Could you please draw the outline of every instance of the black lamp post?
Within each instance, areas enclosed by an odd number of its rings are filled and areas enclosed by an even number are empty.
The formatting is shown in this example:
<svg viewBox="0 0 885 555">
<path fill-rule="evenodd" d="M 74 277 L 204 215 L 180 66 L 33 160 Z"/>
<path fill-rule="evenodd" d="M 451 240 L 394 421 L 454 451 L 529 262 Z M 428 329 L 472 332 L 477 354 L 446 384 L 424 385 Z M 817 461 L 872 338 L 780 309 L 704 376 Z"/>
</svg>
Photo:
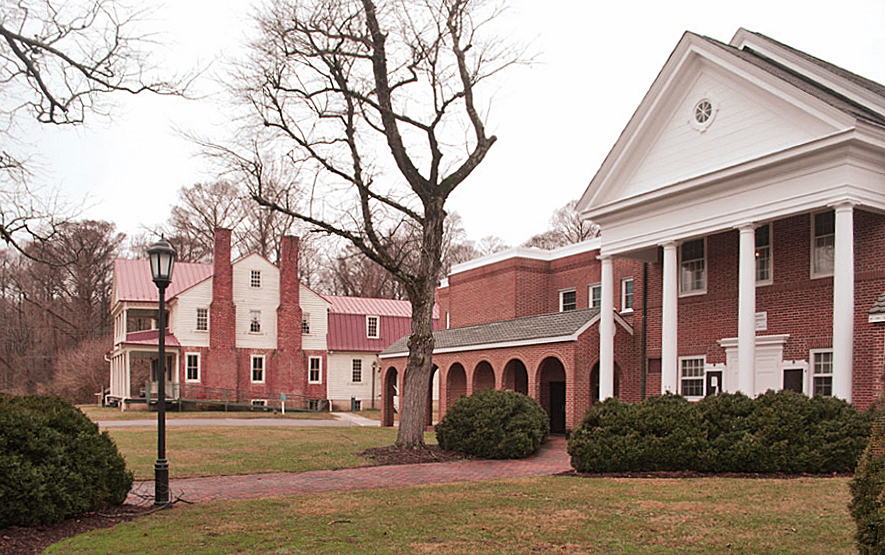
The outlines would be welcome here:
<svg viewBox="0 0 885 555">
<path fill-rule="evenodd" d="M 158 342 L 159 357 L 158 372 L 158 454 L 155 466 L 155 506 L 166 506 L 169 502 L 169 466 L 165 456 L 165 330 L 166 326 L 165 309 L 165 291 L 171 280 L 176 253 L 174 248 L 161 236 L 160 241 L 148 247 L 152 278 L 159 291 Z"/>
</svg>

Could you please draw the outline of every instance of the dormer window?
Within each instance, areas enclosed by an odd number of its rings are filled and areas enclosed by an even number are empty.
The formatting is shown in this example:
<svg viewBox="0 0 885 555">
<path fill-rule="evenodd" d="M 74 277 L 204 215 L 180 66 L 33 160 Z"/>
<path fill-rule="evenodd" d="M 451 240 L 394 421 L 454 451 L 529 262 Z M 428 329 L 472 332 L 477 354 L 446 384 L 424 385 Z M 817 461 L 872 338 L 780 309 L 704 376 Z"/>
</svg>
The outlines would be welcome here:
<svg viewBox="0 0 885 555">
<path fill-rule="evenodd" d="M 367 316 L 366 320 L 367 338 L 375 339 L 379 338 L 379 316 Z"/>
<path fill-rule="evenodd" d="M 253 288 L 261 288 L 261 274 L 260 270 L 251 270 L 250 281 L 250 286 Z"/>
</svg>

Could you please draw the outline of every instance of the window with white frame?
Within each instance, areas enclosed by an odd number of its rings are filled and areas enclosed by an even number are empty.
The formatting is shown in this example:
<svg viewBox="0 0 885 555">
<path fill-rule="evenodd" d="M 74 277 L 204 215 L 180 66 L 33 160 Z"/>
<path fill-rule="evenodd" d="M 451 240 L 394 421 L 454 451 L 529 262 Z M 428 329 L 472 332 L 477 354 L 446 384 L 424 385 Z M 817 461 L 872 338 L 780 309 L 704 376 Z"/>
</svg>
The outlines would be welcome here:
<svg viewBox="0 0 885 555">
<path fill-rule="evenodd" d="M 261 274 L 260 270 L 251 270 L 250 277 L 250 286 L 253 288 L 260 288 L 261 284 Z"/>
<path fill-rule="evenodd" d="M 322 379 L 322 357 L 309 357 L 308 383 L 321 383 Z"/>
<path fill-rule="evenodd" d="M 367 338 L 375 339 L 379 338 L 379 316 L 366 316 L 366 322 Z"/>
<path fill-rule="evenodd" d="M 265 383 L 265 370 L 264 365 L 265 359 L 263 355 L 253 355 L 251 358 L 251 383 Z"/>
<path fill-rule="evenodd" d="M 757 284 L 770 284 L 772 280 L 771 236 L 771 225 L 767 224 L 755 228 L 755 279 Z"/>
<path fill-rule="evenodd" d="M 621 312 L 633 310 L 634 296 L 633 290 L 634 282 L 633 278 L 626 278 L 621 280 Z"/>
<path fill-rule="evenodd" d="M 834 263 L 835 229 L 835 213 L 831 211 L 814 214 L 812 218 L 812 277 L 821 277 L 833 275 Z"/>
<path fill-rule="evenodd" d="M 602 288 L 601 284 L 594 284 L 589 286 L 589 308 L 597 308 L 601 307 Z"/>
<path fill-rule="evenodd" d="M 196 331 L 208 331 L 208 308 L 196 308 Z"/>
<path fill-rule="evenodd" d="M 352 359 L 352 383 L 362 383 L 362 359 Z"/>
<path fill-rule="evenodd" d="M 815 351 L 811 351 L 812 367 L 812 395 L 832 396 L 833 364 L 833 354 L 832 350 L 819 350 Z"/>
<path fill-rule="evenodd" d="M 301 330 L 303 335 L 310 335 L 310 314 L 304 311 L 302 315 L 302 319 Z"/>
<path fill-rule="evenodd" d="M 703 397 L 705 384 L 705 356 L 698 357 L 679 357 L 680 379 L 680 393 L 685 397 Z"/>
<path fill-rule="evenodd" d="M 187 353 L 185 357 L 185 377 L 187 382 L 200 382 L 200 357 L 199 353 Z"/>
<path fill-rule="evenodd" d="M 564 290 L 559 292 L 559 296 L 560 312 L 576 310 L 577 308 L 576 292 L 573 288 L 568 290 Z"/>
<path fill-rule="evenodd" d="M 684 243 L 680 247 L 680 294 L 686 295 L 706 293 L 706 272 L 705 239 L 698 239 Z"/>
<path fill-rule="evenodd" d="M 253 333 L 257 333 L 261 332 L 261 311 L 250 311 L 250 318 L 249 331 Z"/>
</svg>

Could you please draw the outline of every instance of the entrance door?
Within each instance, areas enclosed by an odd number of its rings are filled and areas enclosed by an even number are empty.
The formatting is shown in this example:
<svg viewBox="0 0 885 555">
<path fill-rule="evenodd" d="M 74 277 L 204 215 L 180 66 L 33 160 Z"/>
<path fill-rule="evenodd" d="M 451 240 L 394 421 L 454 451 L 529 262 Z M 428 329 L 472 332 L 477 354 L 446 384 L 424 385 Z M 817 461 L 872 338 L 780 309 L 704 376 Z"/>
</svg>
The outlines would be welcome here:
<svg viewBox="0 0 885 555">
<path fill-rule="evenodd" d="M 549 382 L 550 392 L 550 423 L 551 433 L 563 434 L 566 430 L 566 382 Z"/>
<path fill-rule="evenodd" d="M 803 369 L 799 368 L 794 368 L 792 369 L 785 369 L 783 372 L 783 390 L 796 391 L 794 392 L 803 393 Z"/>
<path fill-rule="evenodd" d="M 722 371 L 708 371 L 706 374 L 706 385 L 705 396 L 714 395 L 722 392 Z"/>
</svg>

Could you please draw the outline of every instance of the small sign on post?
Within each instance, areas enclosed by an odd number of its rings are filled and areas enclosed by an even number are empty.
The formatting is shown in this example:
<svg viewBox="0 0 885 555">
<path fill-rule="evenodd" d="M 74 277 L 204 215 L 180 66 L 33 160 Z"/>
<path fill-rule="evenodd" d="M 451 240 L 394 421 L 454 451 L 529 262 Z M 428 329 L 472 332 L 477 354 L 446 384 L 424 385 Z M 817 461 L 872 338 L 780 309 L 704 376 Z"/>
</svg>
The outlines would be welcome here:
<svg viewBox="0 0 885 555">
<path fill-rule="evenodd" d="M 282 415 L 285 415 L 285 403 L 286 397 L 285 393 L 281 393 L 280 397 L 281 399 L 281 411 Z"/>
</svg>

